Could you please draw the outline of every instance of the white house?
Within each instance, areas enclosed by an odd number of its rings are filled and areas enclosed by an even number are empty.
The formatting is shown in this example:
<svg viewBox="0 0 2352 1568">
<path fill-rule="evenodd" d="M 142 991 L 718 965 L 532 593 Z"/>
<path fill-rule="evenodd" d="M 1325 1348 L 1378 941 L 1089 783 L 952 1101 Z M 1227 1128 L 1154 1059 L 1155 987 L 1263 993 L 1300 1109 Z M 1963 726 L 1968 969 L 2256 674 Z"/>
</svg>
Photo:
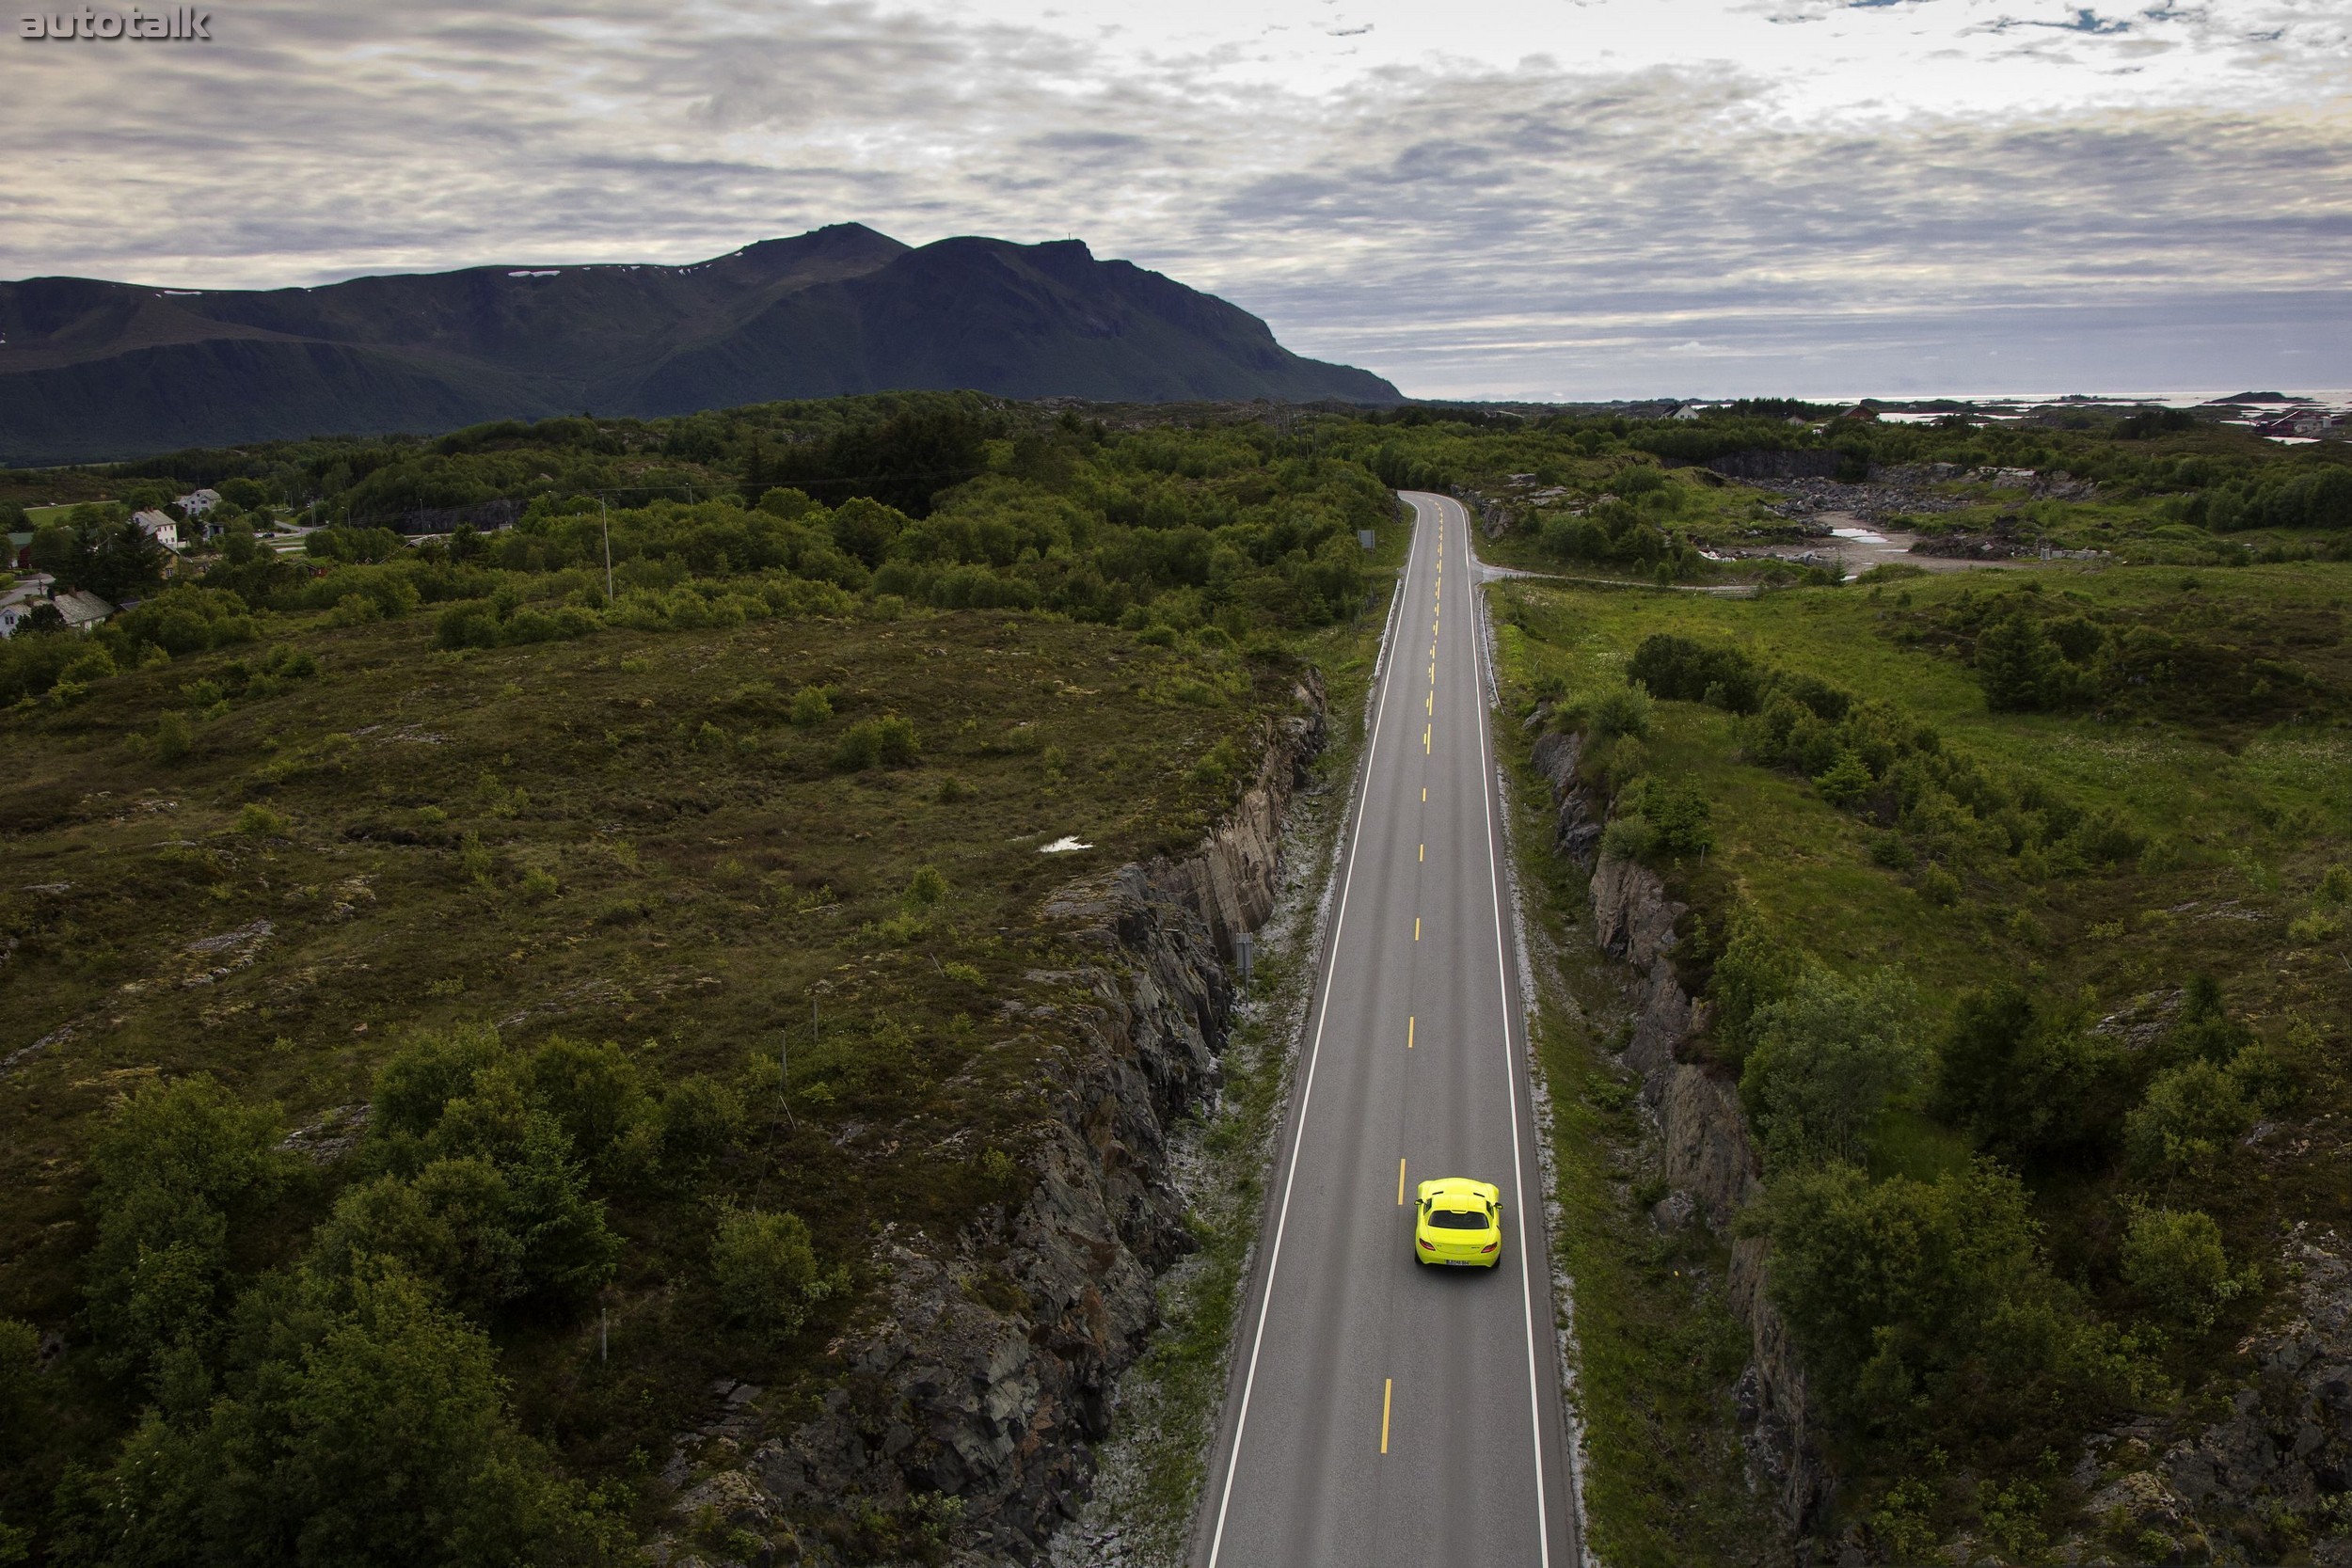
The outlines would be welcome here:
<svg viewBox="0 0 2352 1568">
<path fill-rule="evenodd" d="M 140 532 L 154 538 L 159 545 L 175 553 L 183 549 L 178 523 L 167 514 L 155 509 L 135 513 L 129 521 Z"/>
<path fill-rule="evenodd" d="M 85 590 L 73 590 L 57 595 L 52 599 L 69 628 L 85 631 L 108 618 L 115 612 L 115 607 L 94 594 Z"/>
<path fill-rule="evenodd" d="M 184 515 L 192 519 L 200 517 L 209 513 L 220 503 L 221 498 L 216 490 L 205 486 L 177 499 L 173 504 L 177 505 Z"/>
</svg>

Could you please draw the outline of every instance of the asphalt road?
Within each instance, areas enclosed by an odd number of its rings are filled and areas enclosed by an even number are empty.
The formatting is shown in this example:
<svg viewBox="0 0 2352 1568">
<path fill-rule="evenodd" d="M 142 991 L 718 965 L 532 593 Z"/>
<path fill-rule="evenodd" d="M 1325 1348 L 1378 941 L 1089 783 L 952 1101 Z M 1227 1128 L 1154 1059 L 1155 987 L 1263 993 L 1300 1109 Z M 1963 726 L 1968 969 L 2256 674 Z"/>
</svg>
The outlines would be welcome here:
<svg viewBox="0 0 2352 1568">
<path fill-rule="evenodd" d="M 1451 499 L 1408 493 L 1418 524 L 1375 701 L 1375 718 L 1269 1199 L 1270 1205 L 1196 1540 L 1196 1560 L 1209 1568 L 1306 1568 L 1310 1565 L 1574 1564 L 1581 1559 L 1569 1489 L 1537 1160 L 1486 693 L 1466 513 Z M 1504 1248 L 1495 1270 L 1423 1269 L 1412 1260 L 1411 1187 L 1423 1179 L 1460 1175 L 1495 1182 L 1504 1191 Z"/>
</svg>

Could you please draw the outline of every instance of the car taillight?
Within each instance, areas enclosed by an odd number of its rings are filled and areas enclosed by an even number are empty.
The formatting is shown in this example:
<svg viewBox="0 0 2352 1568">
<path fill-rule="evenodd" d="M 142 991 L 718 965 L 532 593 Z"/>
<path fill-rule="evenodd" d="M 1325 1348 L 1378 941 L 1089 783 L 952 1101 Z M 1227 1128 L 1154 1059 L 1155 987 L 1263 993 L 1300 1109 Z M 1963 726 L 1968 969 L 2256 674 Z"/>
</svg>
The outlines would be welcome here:
<svg viewBox="0 0 2352 1568">
<path fill-rule="evenodd" d="M 1425 1239 L 1421 1239 L 1418 1243 L 1421 1248 L 1426 1250 L 1436 1250 L 1435 1243 Z"/>
<path fill-rule="evenodd" d="M 1497 1251 L 1499 1247 L 1499 1242 L 1487 1243 L 1481 1250 L 1482 1254 L 1486 1253 L 1492 1253 Z"/>
</svg>

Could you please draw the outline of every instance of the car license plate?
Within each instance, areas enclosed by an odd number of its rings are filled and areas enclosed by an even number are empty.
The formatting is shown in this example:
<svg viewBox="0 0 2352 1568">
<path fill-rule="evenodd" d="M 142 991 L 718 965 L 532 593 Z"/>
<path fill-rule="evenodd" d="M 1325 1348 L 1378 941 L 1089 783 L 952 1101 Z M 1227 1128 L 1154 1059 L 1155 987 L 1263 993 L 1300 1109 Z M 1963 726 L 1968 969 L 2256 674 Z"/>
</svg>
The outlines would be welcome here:
<svg viewBox="0 0 2352 1568">
<path fill-rule="evenodd" d="M 1463 1267 L 1479 1266 L 1477 1260 L 1456 1259 L 1445 1260 L 1446 1266 Z"/>
</svg>

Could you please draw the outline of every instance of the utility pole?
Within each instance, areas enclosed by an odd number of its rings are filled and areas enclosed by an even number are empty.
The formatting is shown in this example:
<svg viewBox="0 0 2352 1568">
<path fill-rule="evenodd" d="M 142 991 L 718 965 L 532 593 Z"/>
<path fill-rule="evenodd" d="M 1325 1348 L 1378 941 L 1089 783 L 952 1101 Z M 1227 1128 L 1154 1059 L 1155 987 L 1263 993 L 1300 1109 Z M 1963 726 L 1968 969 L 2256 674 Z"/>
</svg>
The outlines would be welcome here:
<svg viewBox="0 0 2352 1568">
<path fill-rule="evenodd" d="M 612 609 L 614 601 L 612 560 L 610 545 L 609 512 L 605 496 L 599 493 L 600 516 L 603 532 L 603 546 L 608 594 L 608 610 Z"/>
</svg>

